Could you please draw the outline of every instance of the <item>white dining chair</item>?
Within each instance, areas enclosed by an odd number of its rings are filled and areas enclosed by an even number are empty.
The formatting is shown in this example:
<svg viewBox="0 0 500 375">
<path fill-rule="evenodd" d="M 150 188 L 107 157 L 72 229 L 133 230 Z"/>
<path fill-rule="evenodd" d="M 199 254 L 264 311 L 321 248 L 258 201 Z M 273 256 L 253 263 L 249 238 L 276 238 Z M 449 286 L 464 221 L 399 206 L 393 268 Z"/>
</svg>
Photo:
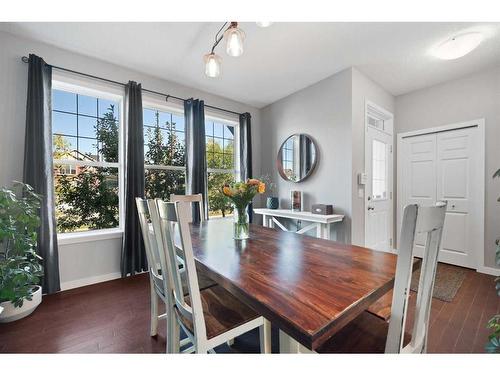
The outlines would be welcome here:
<svg viewBox="0 0 500 375">
<path fill-rule="evenodd" d="M 160 200 L 155 200 L 161 223 L 161 239 L 167 255 L 167 264 L 169 268 L 169 293 L 170 311 L 176 319 L 167 319 L 171 326 L 166 330 L 170 333 L 167 342 L 171 344 L 167 352 L 178 353 L 180 348 L 179 339 L 180 327 L 192 341 L 196 353 L 202 353 L 213 352 L 214 348 L 258 327 L 260 328 L 260 338 L 261 352 L 270 353 L 270 323 L 251 308 L 240 301 L 220 286 L 216 286 L 200 291 L 195 263 L 190 230 L 186 210 L 181 209 L 181 203 L 177 202 L 166 203 Z M 180 256 L 184 262 L 187 281 L 188 293 L 184 291 L 178 266 L 178 261 L 175 238 L 175 229 L 178 229 L 178 249 L 180 248 Z"/>
<path fill-rule="evenodd" d="M 433 207 L 423 207 L 415 204 L 406 206 L 404 210 L 399 249 L 396 270 L 391 311 L 391 317 L 388 323 L 384 320 L 366 311 L 344 327 L 316 351 L 324 353 L 426 353 L 427 338 L 432 297 L 446 210 L 447 202 L 439 202 Z M 413 266 L 414 243 L 416 233 L 426 234 L 427 238 L 422 262 L 416 302 L 414 323 L 411 335 L 407 334 L 405 329 Z"/>
<path fill-rule="evenodd" d="M 180 195 L 174 194 L 170 194 L 170 202 L 180 202 L 183 209 L 185 209 L 187 213 L 188 221 L 190 224 L 193 220 L 192 213 L 196 206 L 198 206 L 199 214 L 201 222 L 205 221 L 206 216 L 205 215 L 203 196 L 202 194 Z"/>
<path fill-rule="evenodd" d="M 168 274 L 167 259 L 164 251 L 159 251 L 159 249 L 163 250 L 163 247 L 158 245 L 156 233 L 160 230 L 160 224 L 154 200 L 148 200 L 140 198 L 136 198 L 136 203 L 141 230 L 147 259 L 150 282 L 150 336 L 156 336 L 158 332 L 158 320 L 167 318 L 168 303 L 167 300 L 167 279 L 163 276 Z M 200 288 L 205 289 L 217 284 L 206 277 L 202 277 L 200 283 Z M 159 300 L 164 303 L 166 312 L 163 314 L 159 314 Z M 182 347 L 190 342 L 190 339 L 184 339 L 181 343 Z M 180 272 L 183 272 L 183 267 L 180 265 Z M 185 276 L 182 281 L 185 283 Z"/>
</svg>

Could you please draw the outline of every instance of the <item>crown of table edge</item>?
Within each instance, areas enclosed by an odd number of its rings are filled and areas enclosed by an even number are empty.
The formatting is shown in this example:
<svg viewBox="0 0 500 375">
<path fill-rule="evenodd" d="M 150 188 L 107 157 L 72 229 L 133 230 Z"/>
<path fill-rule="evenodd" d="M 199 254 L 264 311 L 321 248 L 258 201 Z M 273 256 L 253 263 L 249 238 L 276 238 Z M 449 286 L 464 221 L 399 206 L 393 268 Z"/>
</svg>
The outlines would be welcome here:
<svg viewBox="0 0 500 375">
<path fill-rule="evenodd" d="M 253 209 L 254 213 L 262 215 L 293 219 L 299 219 L 312 222 L 325 223 L 325 224 L 343 221 L 345 215 L 335 214 L 331 215 L 327 215 L 315 214 L 309 211 L 303 211 L 281 210 L 270 209 L 262 208 Z"/>
</svg>

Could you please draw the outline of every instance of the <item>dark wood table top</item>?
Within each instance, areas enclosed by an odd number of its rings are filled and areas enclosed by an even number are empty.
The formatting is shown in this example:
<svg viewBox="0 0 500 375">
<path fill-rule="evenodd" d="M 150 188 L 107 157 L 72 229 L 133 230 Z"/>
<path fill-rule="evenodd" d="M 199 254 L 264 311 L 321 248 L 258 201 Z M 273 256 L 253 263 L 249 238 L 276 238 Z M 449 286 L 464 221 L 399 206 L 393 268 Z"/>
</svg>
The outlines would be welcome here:
<svg viewBox="0 0 500 375">
<path fill-rule="evenodd" d="M 397 256 L 364 248 L 254 225 L 250 225 L 250 239 L 243 241 L 234 240 L 232 234 L 232 220 L 211 220 L 200 225 L 191 225 L 194 254 L 199 267 L 224 288 L 253 308 L 272 323 L 306 347 L 313 350 L 339 330 L 393 287 Z"/>
</svg>

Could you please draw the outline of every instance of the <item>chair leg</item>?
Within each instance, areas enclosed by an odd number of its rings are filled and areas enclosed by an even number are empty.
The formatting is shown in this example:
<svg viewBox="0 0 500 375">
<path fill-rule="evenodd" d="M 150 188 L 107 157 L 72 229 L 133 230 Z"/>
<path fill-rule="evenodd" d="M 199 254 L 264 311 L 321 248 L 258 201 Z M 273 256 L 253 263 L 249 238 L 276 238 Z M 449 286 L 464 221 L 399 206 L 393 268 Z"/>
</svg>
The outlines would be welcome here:
<svg viewBox="0 0 500 375">
<path fill-rule="evenodd" d="M 151 312 L 150 321 L 150 336 L 155 336 L 157 335 L 158 325 L 158 296 L 157 296 L 153 286 L 151 284 L 150 308 Z"/>
<path fill-rule="evenodd" d="M 264 323 L 263 325 L 259 327 L 260 345 L 260 347 L 261 353 L 265 353 L 267 354 L 271 353 L 271 323 L 266 319 L 264 319 Z"/>
<path fill-rule="evenodd" d="M 167 340 L 167 353 L 172 354 L 176 354 L 180 353 L 180 328 L 179 324 L 173 314 L 167 314 L 167 336 L 166 334 Z"/>
</svg>

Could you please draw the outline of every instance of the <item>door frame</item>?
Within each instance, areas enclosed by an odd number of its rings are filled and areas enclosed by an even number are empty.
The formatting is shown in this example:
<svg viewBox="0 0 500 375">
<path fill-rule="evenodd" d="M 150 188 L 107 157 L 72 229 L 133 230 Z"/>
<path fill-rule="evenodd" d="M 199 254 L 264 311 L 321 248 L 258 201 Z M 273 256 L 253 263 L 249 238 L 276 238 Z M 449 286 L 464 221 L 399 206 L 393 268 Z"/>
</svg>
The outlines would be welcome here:
<svg viewBox="0 0 500 375">
<path fill-rule="evenodd" d="M 473 127 L 477 127 L 479 143 L 483 151 L 479 155 L 480 173 L 483 177 L 480 181 L 479 194 L 478 198 L 480 215 L 482 222 L 478 229 L 479 235 L 476 240 L 475 245 L 476 248 L 482 249 L 476 256 L 476 271 L 489 274 L 495 274 L 499 271 L 495 269 L 484 265 L 484 253 L 485 249 L 484 244 L 485 239 L 484 235 L 485 227 L 485 182 L 486 178 L 485 169 L 485 118 L 478 119 L 450 124 L 418 130 L 400 133 L 397 133 L 397 206 L 396 214 L 397 218 L 397 231 L 398 229 L 397 243 L 399 248 L 400 235 L 399 235 L 402 210 L 402 158 L 403 158 L 401 145 L 404 138 L 423 135 L 443 132 Z"/>
<path fill-rule="evenodd" d="M 365 100 L 365 109 L 364 120 L 365 124 L 364 129 L 364 158 L 365 174 L 367 175 L 368 158 L 372 156 L 367 152 L 369 145 L 367 134 L 370 127 L 381 132 L 391 136 L 390 153 L 391 157 L 389 161 L 391 174 L 390 177 L 390 182 L 388 187 L 389 191 L 390 207 L 390 239 L 391 252 L 395 253 L 394 228 L 394 193 L 393 195 L 394 186 L 394 114 L 370 100 Z M 364 204 L 364 244 L 366 245 L 368 210 L 369 203 L 367 197 L 366 191 L 367 191 L 366 184 L 371 182 L 368 180 L 364 186 L 364 192 L 363 196 Z M 368 115 L 373 115 L 382 120 L 388 122 L 388 129 L 380 130 L 368 124 Z"/>
</svg>

